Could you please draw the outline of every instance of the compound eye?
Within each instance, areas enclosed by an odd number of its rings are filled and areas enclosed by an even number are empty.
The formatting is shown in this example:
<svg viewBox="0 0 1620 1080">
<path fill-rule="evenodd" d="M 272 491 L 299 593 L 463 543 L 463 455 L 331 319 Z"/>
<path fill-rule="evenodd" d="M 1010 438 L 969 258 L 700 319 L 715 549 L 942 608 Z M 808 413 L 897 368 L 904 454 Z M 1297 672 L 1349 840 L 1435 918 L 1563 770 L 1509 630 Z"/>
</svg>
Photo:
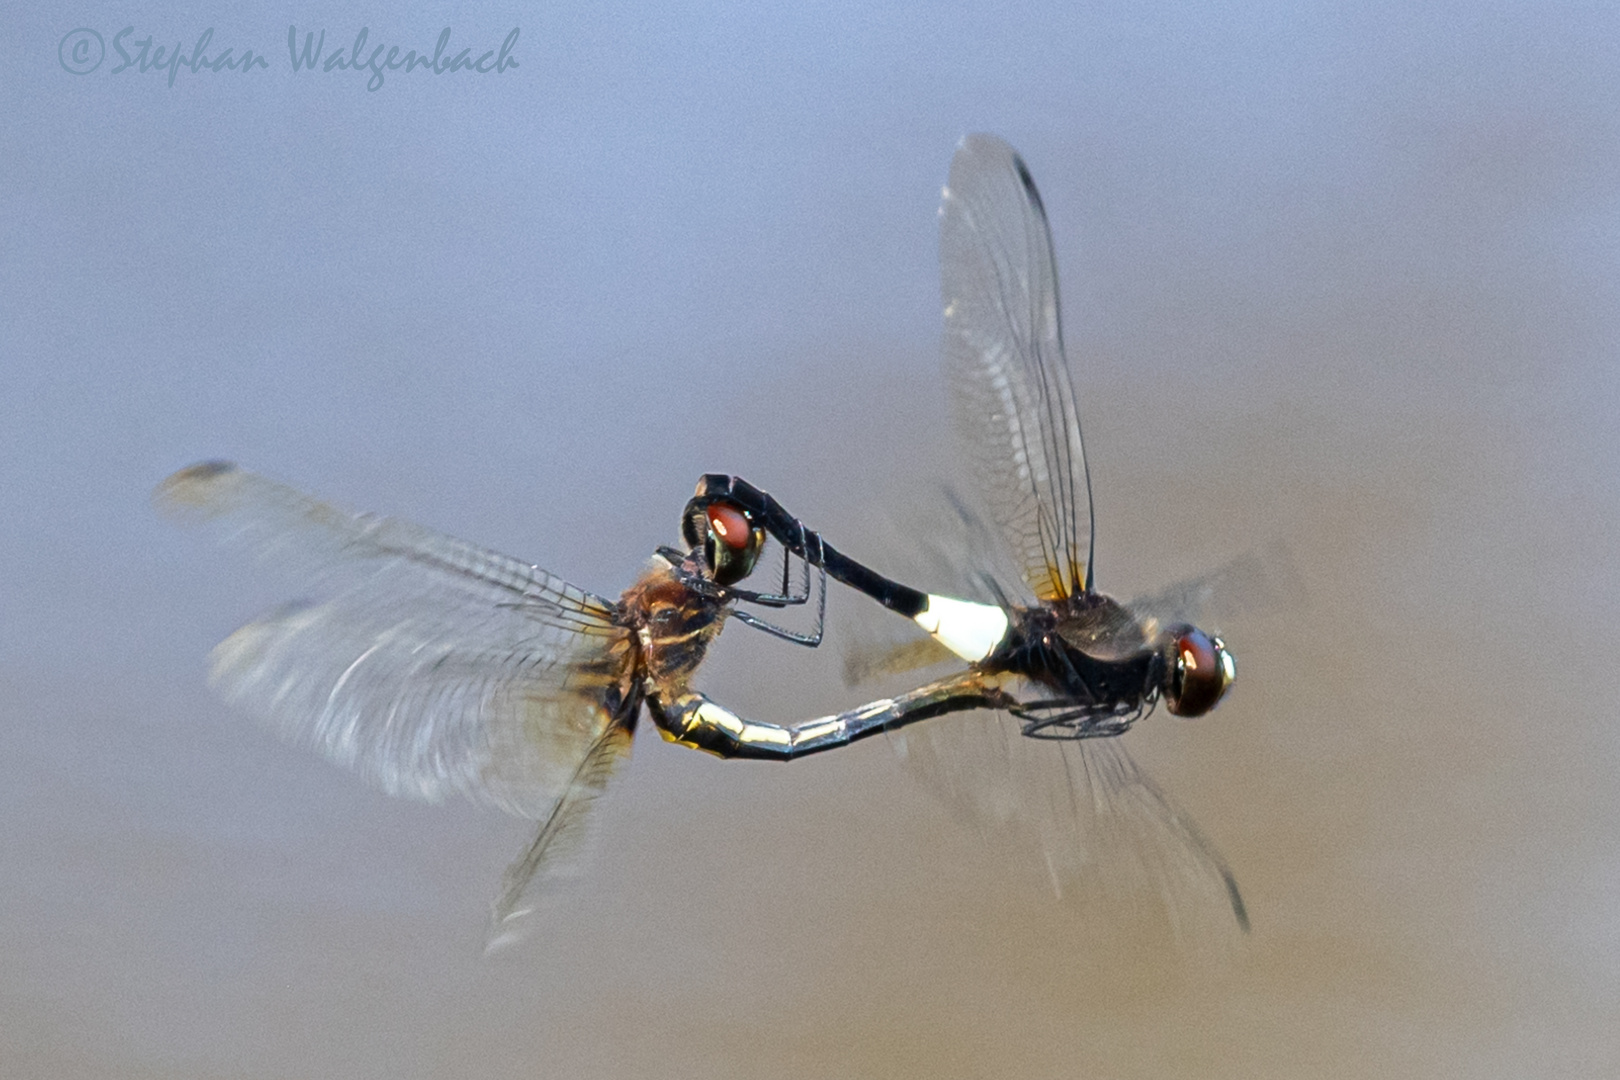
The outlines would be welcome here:
<svg viewBox="0 0 1620 1080">
<path fill-rule="evenodd" d="M 734 504 L 716 501 L 703 508 L 708 528 L 704 546 L 715 583 L 728 588 L 751 574 L 765 544 L 765 532 L 751 521 L 744 511 Z"/>
<path fill-rule="evenodd" d="M 1210 711 L 1220 700 L 1235 675 L 1235 664 L 1219 638 L 1213 638 L 1196 628 L 1182 627 L 1173 640 L 1173 652 L 1167 659 L 1170 664 L 1165 691 L 1167 706 L 1173 714 L 1186 717 L 1200 716 Z"/>
<path fill-rule="evenodd" d="M 734 506 L 717 502 L 707 507 L 706 512 L 710 531 L 717 540 L 734 551 L 743 551 L 750 545 L 753 531 L 751 523 L 743 512 Z"/>
</svg>

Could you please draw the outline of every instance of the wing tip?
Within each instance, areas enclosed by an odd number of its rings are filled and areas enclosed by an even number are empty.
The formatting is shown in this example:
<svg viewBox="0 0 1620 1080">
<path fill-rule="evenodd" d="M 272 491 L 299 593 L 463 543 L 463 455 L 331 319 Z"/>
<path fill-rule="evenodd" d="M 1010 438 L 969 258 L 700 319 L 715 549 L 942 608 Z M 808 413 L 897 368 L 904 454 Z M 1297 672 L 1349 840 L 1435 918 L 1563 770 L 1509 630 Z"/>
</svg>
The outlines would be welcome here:
<svg viewBox="0 0 1620 1080">
<path fill-rule="evenodd" d="M 1229 870 L 1223 868 L 1221 876 L 1226 889 L 1230 905 L 1238 926 L 1242 933 L 1246 935 L 1251 934 L 1251 924 L 1246 905 L 1235 877 Z"/>
<path fill-rule="evenodd" d="M 536 911 L 534 905 L 519 907 L 503 907 L 504 897 L 492 905 L 490 924 L 487 930 L 482 955 L 486 959 L 508 952 L 532 936 L 534 929 L 533 921 L 528 918 Z"/>
<path fill-rule="evenodd" d="M 153 492 L 152 500 L 160 510 L 172 515 L 203 514 L 218 513 L 221 509 L 221 495 L 225 488 L 242 471 L 234 463 L 222 460 L 206 460 L 181 469 L 164 479 Z"/>
</svg>

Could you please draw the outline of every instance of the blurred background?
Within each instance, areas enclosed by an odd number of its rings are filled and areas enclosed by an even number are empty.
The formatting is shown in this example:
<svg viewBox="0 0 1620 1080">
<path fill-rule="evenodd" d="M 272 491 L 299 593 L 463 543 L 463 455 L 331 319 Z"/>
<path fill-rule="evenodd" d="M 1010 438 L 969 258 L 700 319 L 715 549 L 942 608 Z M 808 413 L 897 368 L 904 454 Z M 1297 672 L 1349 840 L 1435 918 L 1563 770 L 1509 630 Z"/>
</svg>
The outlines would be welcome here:
<svg viewBox="0 0 1620 1080">
<path fill-rule="evenodd" d="M 1614 1076 L 1620 1068 L 1620 737 L 1615 727 L 1620 404 L 1620 12 L 1604 3 L 998 5 L 448 4 L 390 17 L 221 3 L 150 8 L 97 3 L 13 10 L 0 49 L 0 959 L 0 1074 L 21 1077 L 1129 1077 Z M 937 197 L 957 138 L 974 129 L 1003 134 L 1029 161 L 1051 215 L 1098 507 L 1098 586 L 1128 596 L 1283 541 L 1303 588 L 1222 626 L 1241 671 L 1222 709 L 1194 725 L 1157 715 L 1126 742 L 1228 857 L 1248 896 L 1254 933 L 1212 961 L 1102 908 L 1064 904 L 915 785 L 882 738 L 788 767 L 718 761 L 643 737 L 603 812 L 597 858 L 528 947 L 481 959 L 487 907 L 528 826 L 468 807 L 394 802 L 231 714 L 205 690 L 205 654 L 233 627 L 297 589 L 153 514 L 148 492 L 176 467 L 221 456 L 354 507 L 397 514 L 530 560 L 615 596 L 664 542 L 702 471 L 747 475 L 850 551 L 893 570 L 891 508 L 933 499 L 952 458 L 938 358 Z M 784 722 L 865 700 L 838 677 L 858 598 L 835 594 L 831 645 L 814 655 L 732 626 L 699 684 L 735 709 Z M 345 50 L 363 25 L 372 44 L 496 51 L 515 26 L 518 67 L 487 76 L 291 71 L 288 23 Z M 265 71 L 118 71 L 114 36 L 143 40 L 265 55 Z M 66 35 L 96 29 L 106 60 L 91 72 Z"/>
</svg>

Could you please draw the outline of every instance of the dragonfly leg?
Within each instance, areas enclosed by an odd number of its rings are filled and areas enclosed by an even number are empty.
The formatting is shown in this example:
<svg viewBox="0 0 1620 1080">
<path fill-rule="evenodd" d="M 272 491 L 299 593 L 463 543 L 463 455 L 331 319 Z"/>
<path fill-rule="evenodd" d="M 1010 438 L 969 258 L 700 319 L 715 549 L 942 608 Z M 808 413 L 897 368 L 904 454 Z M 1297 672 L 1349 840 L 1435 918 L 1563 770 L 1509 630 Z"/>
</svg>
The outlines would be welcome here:
<svg viewBox="0 0 1620 1080">
<path fill-rule="evenodd" d="M 724 603 L 739 601 L 758 603 L 772 608 L 805 603 L 811 594 L 811 561 L 804 561 L 803 595 L 786 594 L 784 585 L 784 595 L 764 594 L 720 585 L 705 574 L 691 568 L 691 556 L 684 555 L 674 548 L 665 546 L 657 549 L 657 554 L 670 564 L 673 575 L 684 587 L 698 595 Z M 807 634 L 790 631 L 742 610 L 734 609 L 732 613 L 742 622 L 784 640 L 816 648 L 823 640 L 825 620 L 827 571 L 823 566 L 820 573 L 819 599 L 816 622 L 813 630 Z M 811 550 L 819 550 L 819 537 L 815 537 L 805 545 Z M 788 554 L 784 552 L 784 576 L 788 573 Z"/>
<path fill-rule="evenodd" d="M 806 603 L 811 593 L 810 572 L 813 560 L 802 557 L 803 577 L 802 593 L 794 593 L 791 588 L 791 563 L 794 552 L 791 547 L 783 544 L 783 562 L 781 591 L 775 594 L 732 589 L 733 595 L 753 603 L 774 607 L 784 607 Z M 803 544 L 804 550 L 809 551 L 809 545 Z M 822 566 L 821 572 L 824 577 L 826 572 Z"/>
<path fill-rule="evenodd" d="M 887 578 L 843 554 L 789 512 L 772 496 L 741 478 L 718 474 L 707 474 L 701 481 L 693 501 L 701 506 L 714 501 L 727 500 L 745 509 L 758 524 L 786 548 L 807 561 L 820 565 L 836 580 L 865 594 L 887 607 L 912 618 L 928 607 L 928 595 Z"/>
<path fill-rule="evenodd" d="M 826 605 L 826 574 L 823 569 L 820 580 L 819 598 L 815 626 L 809 634 L 800 634 L 775 625 L 741 609 L 733 609 L 732 615 L 748 625 L 785 640 L 810 647 L 817 647 L 822 642 L 824 633 Z M 806 563 L 807 575 L 809 563 Z"/>
<path fill-rule="evenodd" d="M 820 565 L 828 575 L 912 620 L 960 658 L 973 662 L 984 661 L 1004 641 L 1009 630 L 1009 618 L 1004 607 L 927 594 L 883 576 L 843 554 L 787 511 L 774 498 L 741 478 L 709 473 L 701 480 L 690 506 L 704 507 L 720 500 L 739 506 L 782 545 L 808 562 Z"/>
<path fill-rule="evenodd" d="M 809 601 L 811 593 L 811 566 L 820 568 L 823 592 L 827 571 L 820 558 L 822 543 L 820 537 L 806 530 L 801 545 L 804 551 L 816 554 L 817 558 L 801 557 L 803 570 L 802 593 L 791 592 L 790 565 L 794 550 L 784 544 L 783 551 L 783 582 L 781 594 L 761 593 L 731 587 L 728 591 L 730 596 L 763 606 L 778 607 L 801 605 Z"/>
<path fill-rule="evenodd" d="M 1054 699 L 1044 701 L 1021 703 L 1007 711 L 1024 723 L 1024 735 L 1035 738 L 1065 740 L 1116 736 L 1125 733 L 1140 715 L 1140 710 L 1124 713 L 1095 705 L 1077 706 L 1072 699 Z"/>
<path fill-rule="evenodd" d="M 1004 607 L 927 594 L 885 577 L 845 555 L 786 511 L 774 498 L 741 478 L 709 473 L 700 483 L 692 502 L 700 507 L 722 499 L 745 509 L 757 523 L 784 546 L 808 561 L 819 563 L 831 577 L 912 620 L 961 658 L 976 663 L 987 658 L 1004 640 L 1010 626 Z"/>
</svg>

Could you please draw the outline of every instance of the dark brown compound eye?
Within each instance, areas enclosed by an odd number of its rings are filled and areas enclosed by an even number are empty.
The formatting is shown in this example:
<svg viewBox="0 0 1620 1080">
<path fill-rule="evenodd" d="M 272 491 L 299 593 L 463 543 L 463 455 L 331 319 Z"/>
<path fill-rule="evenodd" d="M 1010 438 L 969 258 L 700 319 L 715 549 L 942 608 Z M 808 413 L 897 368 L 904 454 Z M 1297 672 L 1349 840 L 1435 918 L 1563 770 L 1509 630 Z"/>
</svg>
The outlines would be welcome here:
<svg viewBox="0 0 1620 1080">
<path fill-rule="evenodd" d="M 717 502 L 707 507 L 706 512 L 710 530 L 713 536 L 725 545 L 735 551 L 743 551 L 750 545 L 753 530 L 751 522 L 741 510 L 731 505 Z"/>
<path fill-rule="evenodd" d="M 1235 677 L 1235 662 L 1219 638 L 1213 638 L 1196 628 L 1184 626 L 1174 629 L 1169 653 L 1166 657 L 1167 667 L 1164 691 L 1167 707 L 1172 714 L 1187 717 L 1201 716 L 1213 709 Z"/>
<path fill-rule="evenodd" d="M 751 574 L 765 544 L 765 531 L 755 525 L 743 510 L 732 503 L 717 501 L 702 507 L 707 534 L 704 540 L 704 549 L 715 583 L 729 587 Z"/>
</svg>

